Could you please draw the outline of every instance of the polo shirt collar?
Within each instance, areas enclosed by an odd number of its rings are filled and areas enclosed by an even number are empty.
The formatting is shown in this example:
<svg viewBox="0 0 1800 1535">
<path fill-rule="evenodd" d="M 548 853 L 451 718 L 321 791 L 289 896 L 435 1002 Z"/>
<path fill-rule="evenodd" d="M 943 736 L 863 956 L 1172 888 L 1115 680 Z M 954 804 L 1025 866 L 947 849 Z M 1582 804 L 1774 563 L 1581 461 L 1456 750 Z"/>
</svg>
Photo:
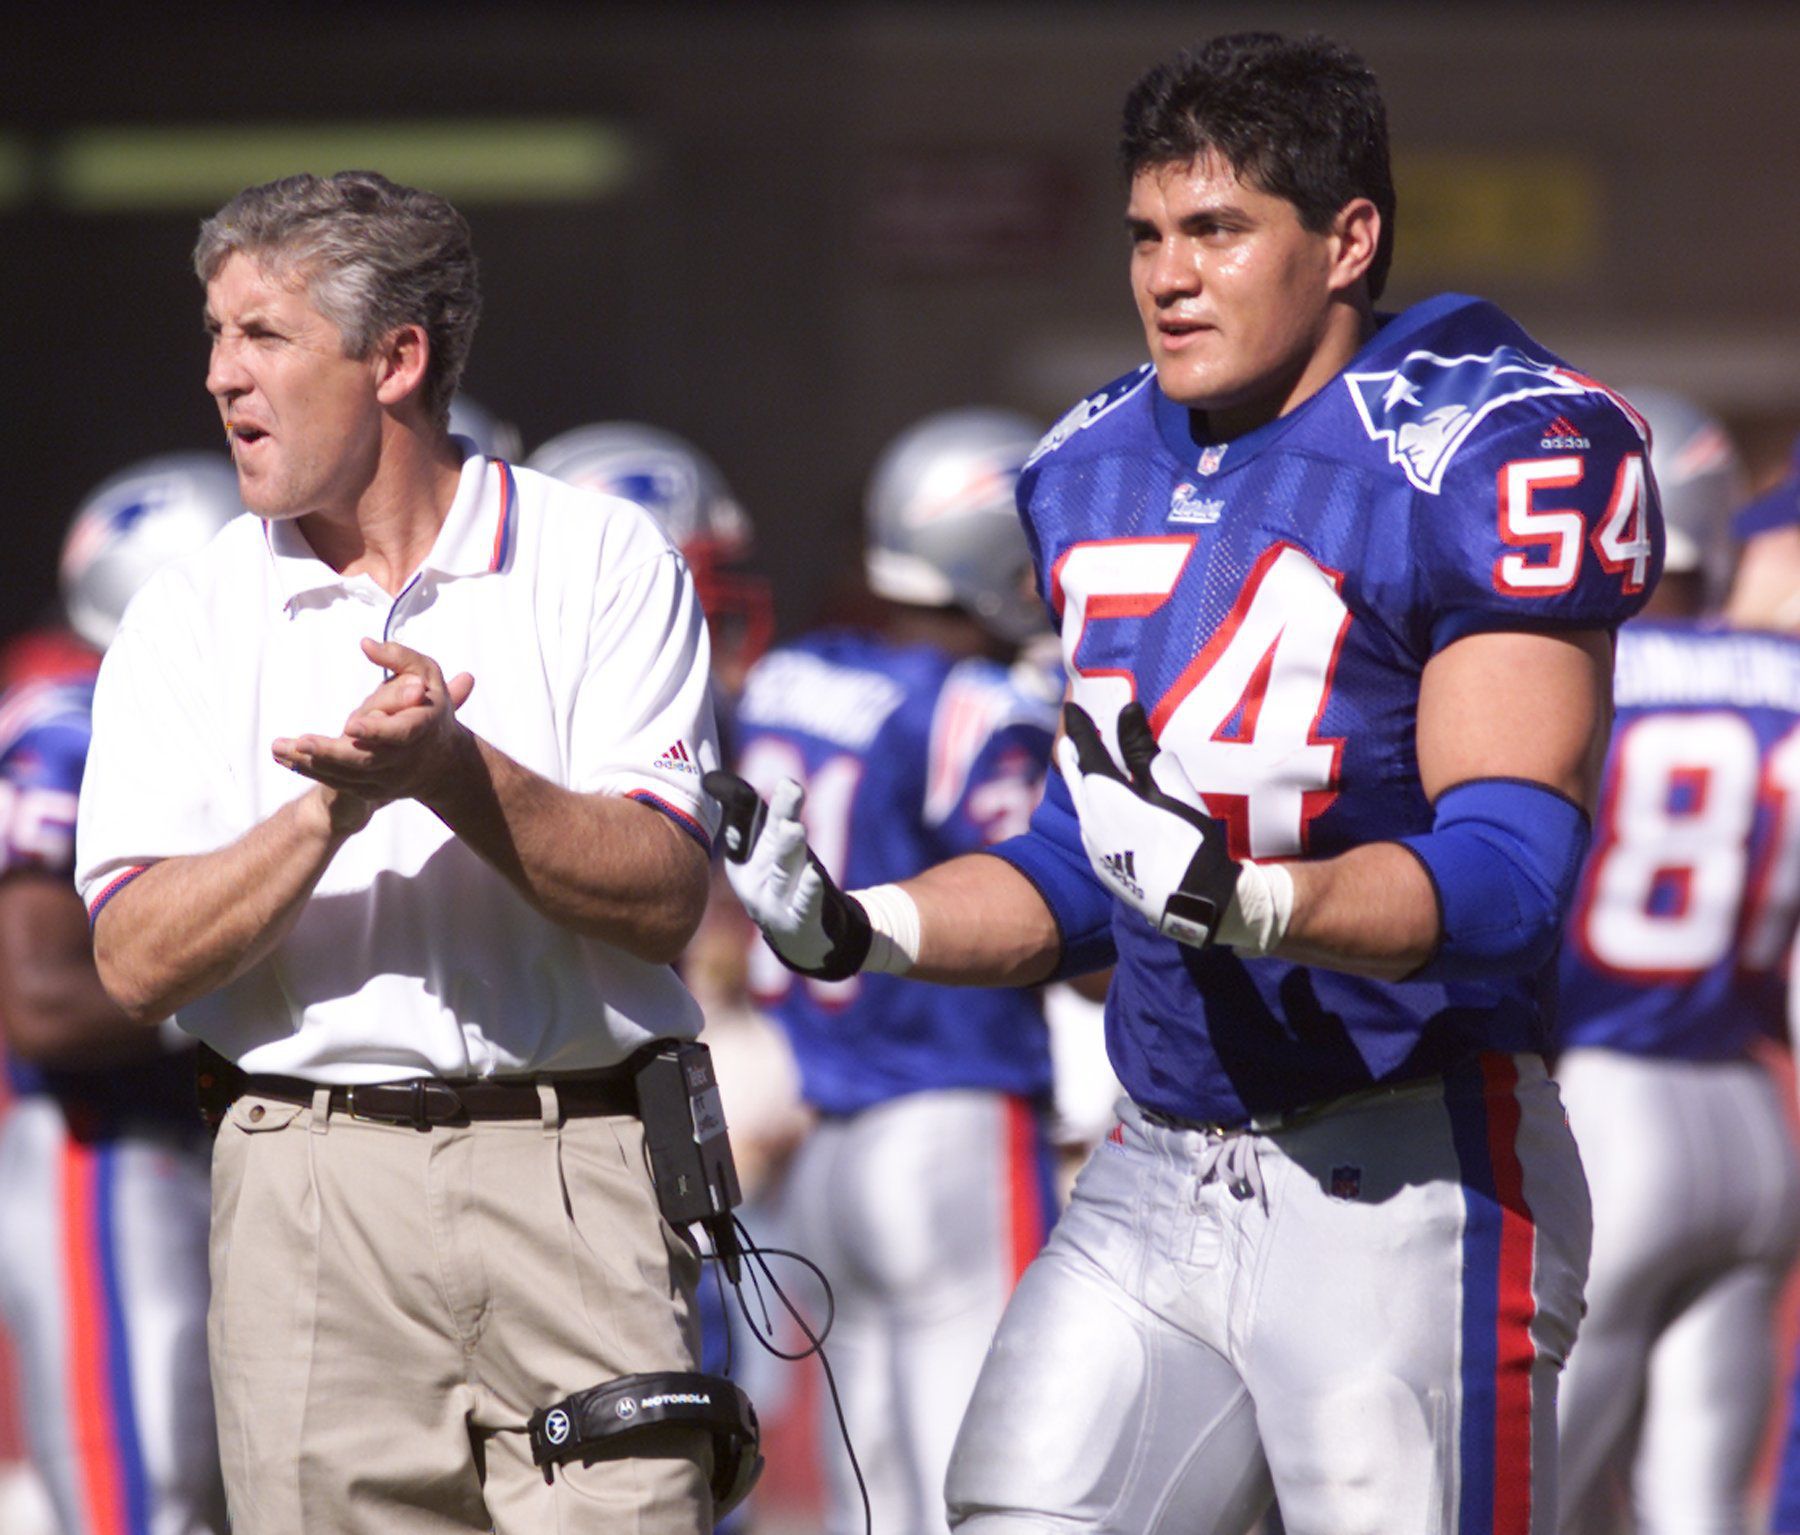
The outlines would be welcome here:
<svg viewBox="0 0 1800 1535">
<path fill-rule="evenodd" d="M 511 464 L 483 457 L 466 439 L 454 438 L 465 454 L 458 487 L 433 546 L 419 568 L 441 576 L 456 577 L 484 575 L 503 570 L 514 540 L 517 516 L 517 486 Z M 353 582 L 319 559 L 295 519 L 265 523 L 264 532 L 284 605 L 309 592 L 344 590 Z"/>
</svg>

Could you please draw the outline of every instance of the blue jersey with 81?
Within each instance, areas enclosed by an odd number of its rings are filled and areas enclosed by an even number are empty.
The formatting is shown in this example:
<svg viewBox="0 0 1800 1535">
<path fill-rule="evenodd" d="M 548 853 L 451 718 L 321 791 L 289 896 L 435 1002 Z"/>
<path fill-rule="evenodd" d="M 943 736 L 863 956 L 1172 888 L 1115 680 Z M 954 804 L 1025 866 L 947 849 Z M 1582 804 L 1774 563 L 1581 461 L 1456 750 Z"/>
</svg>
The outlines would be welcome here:
<svg viewBox="0 0 1800 1535">
<path fill-rule="evenodd" d="M 1638 621 L 1620 636 L 1615 679 L 1616 722 L 1602 783 L 1601 809 L 1563 948 L 1557 1039 L 1562 1046 L 1598 1046 L 1653 1057 L 1724 1061 L 1742 1055 L 1757 1032 L 1783 1033 L 1783 980 L 1800 900 L 1800 642 L 1782 635 L 1736 632 L 1708 625 Z"/>
<path fill-rule="evenodd" d="M 1147 366 L 1084 401 L 1046 437 L 1021 479 L 1020 494 L 1044 595 L 1058 622 L 1074 694 L 1109 737 L 1122 704 L 1141 698 L 1157 734 L 1228 828 L 1234 855 L 1259 859 L 1317 856 L 1429 830 L 1433 815 L 1419 782 L 1414 737 L 1421 671 L 1433 654 L 1466 635 L 1499 628 L 1610 629 L 1637 610 L 1660 571 L 1660 524 L 1640 420 L 1609 390 L 1564 365 L 1490 304 L 1447 295 L 1386 320 L 1341 375 L 1291 413 L 1229 443 L 1209 443 L 1200 418 L 1161 394 Z M 1547 1045 L 1541 974 L 1483 983 L 1387 983 L 1275 960 L 1180 947 L 1119 906 L 1113 920 L 1120 965 L 1106 1007 L 1109 1049 L 1122 1082 L 1140 1104 L 1181 1117 L 1228 1124 L 1447 1069 L 1477 1051 L 1542 1049 Z"/>
<path fill-rule="evenodd" d="M 1055 721 L 1053 698 L 1018 674 L 986 659 L 956 660 L 932 647 L 897 647 L 872 634 L 843 630 L 808 636 L 763 658 L 749 675 L 739 711 L 739 771 L 766 796 L 783 776 L 806 785 L 803 815 L 811 848 L 843 888 L 858 888 L 900 880 L 946 858 L 982 849 L 1023 830 L 1042 789 Z M 752 988 L 783 1025 L 793 1045 L 807 1102 L 828 1113 L 851 1113 L 914 1091 L 965 1087 L 1033 1097 L 1047 1094 L 1051 1079 L 1047 1033 L 1036 997 L 1021 990 L 960 991 L 877 973 L 827 983 L 792 975 L 760 941 L 752 948 Z"/>
</svg>

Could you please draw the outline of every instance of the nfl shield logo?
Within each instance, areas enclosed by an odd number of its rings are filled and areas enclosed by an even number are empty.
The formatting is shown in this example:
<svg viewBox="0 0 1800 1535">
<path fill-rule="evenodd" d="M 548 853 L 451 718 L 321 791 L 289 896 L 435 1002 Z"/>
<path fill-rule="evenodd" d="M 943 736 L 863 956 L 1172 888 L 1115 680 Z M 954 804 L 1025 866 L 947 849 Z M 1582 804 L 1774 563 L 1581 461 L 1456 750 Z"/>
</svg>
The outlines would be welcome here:
<svg viewBox="0 0 1800 1535">
<path fill-rule="evenodd" d="M 1330 1193 L 1332 1197 L 1349 1200 L 1359 1198 L 1360 1192 L 1362 1171 L 1359 1166 L 1346 1164 L 1333 1167 L 1330 1176 Z"/>
<path fill-rule="evenodd" d="M 1200 475 L 1209 476 L 1217 472 L 1221 464 L 1228 445 L 1224 444 L 1208 445 L 1202 452 L 1197 465 L 1197 471 Z"/>
</svg>

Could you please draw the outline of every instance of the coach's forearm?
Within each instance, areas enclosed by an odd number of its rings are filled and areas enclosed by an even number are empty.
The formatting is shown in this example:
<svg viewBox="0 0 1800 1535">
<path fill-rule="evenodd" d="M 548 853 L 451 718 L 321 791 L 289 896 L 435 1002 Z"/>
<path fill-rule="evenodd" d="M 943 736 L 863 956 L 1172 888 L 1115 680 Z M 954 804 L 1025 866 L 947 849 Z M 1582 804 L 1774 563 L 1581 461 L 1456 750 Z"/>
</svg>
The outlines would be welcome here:
<svg viewBox="0 0 1800 1535">
<path fill-rule="evenodd" d="M 558 925 L 601 940 L 650 963 L 672 963 L 697 930 L 707 899 L 709 863 L 702 846 L 656 809 L 616 795 L 576 793 L 547 781 L 472 732 L 464 732 L 457 769 L 422 801 L 524 895 L 537 912 Z"/>
<path fill-rule="evenodd" d="M 286 935 L 337 850 L 367 821 L 368 807 L 325 786 L 318 786 L 287 804 L 235 842 L 210 854 L 161 859 L 119 890 L 99 912 L 94 929 L 94 953 L 99 976 L 109 995 L 128 1016 L 141 1020 L 161 1019 L 232 980 L 263 958 Z"/>
<path fill-rule="evenodd" d="M 1032 985 L 1049 978 L 1060 955 L 1060 938 L 1055 919 L 1035 887 L 1012 865 L 997 857 L 973 854 L 947 861 L 901 884 L 920 910 L 920 945 L 918 961 L 908 973 L 914 978 L 945 984 L 993 987 Z"/>
</svg>

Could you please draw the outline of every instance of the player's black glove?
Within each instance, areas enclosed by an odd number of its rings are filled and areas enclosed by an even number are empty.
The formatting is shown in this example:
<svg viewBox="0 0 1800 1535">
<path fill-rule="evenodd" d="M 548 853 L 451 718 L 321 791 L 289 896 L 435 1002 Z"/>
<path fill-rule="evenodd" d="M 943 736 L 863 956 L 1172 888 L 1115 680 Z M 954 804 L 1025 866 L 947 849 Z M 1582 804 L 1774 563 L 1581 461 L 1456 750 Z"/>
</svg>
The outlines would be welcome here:
<svg viewBox="0 0 1800 1535">
<path fill-rule="evenodd" d="M 1064 705 L 1065 738 L 1058 745 L 1058 760 L 1078 814 L 1081 837 L 1092 867 L 1106 886 L 1168 938 L 1203 947 L 1215 939 L 1236 889 L 1241 866 L 1227 854 L 1225 826 L 1209 814 L 1174 756 L 1160 750 L 1141 703 L 1133 701 L 1120 712 L 1117 731 L 1126 772 L 1115 763 L 1089 714 L 1074 702 Z"/>
<path fill-rule="evenodd" d="M 702 786 L 722 806 L 727 878 L 733 890 L 781 962 L 798 973 L 825 980 L 843 980 L 860 971 L 869 953 L 873 931 L 861 902 L 839 889 L 809 848 L 798 816 L 805 794 L 798 782 L 783 779 L 766 806 L 749 782 L 732 773 L 716 769 L 703 775 Z"/>
</svg>

